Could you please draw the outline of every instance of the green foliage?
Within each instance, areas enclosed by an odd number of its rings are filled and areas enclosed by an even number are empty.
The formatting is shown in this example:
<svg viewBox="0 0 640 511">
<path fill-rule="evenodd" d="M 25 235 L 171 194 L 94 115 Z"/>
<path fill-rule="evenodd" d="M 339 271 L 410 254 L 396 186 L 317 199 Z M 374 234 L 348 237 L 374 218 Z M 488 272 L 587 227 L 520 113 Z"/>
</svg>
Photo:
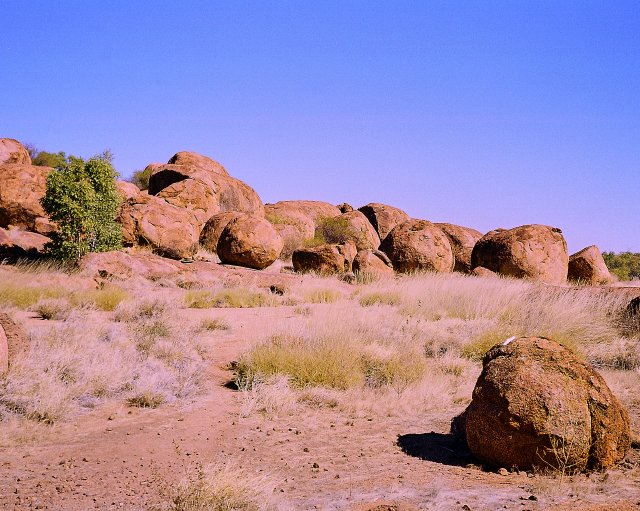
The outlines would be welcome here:
<svg viewBox="0 0 640 511">
<path fill-rule="evenodd" d="M 627 281 L 636 279 L 640 279 L 640 253 L 624 252 L 620 253 L 608 252 L 603 252 L 603 257 L 608 268 L 614 274 L 622 281 Z"/>
<path fill-rule="evenodd" d="M 45 166 L 55 168 L 61 167 L 73 161 L 76 157 L 69 155 L 62 151 L 55 153 L 45 151 L 41 151 L 31 144 L 24 144 L 29 153 L 33 165 L 40 166 Z"/>
<path fill-rule="evenodd" d="M 314 237 L 305 241 L 304 246 L 309 247 L 313 247 L 325 244 L 340 244 L 351 241 L 357 244 L 366 241 L 364 234 L 353 229 L 348 219 L 341 217 L 326 217 L 319 220 L 316 227 Z"/>
<path fill-rule="evenodd" d="M 58 224 L 59 230 L 51 235 L 52 241 L 47 246 L 47 250 L 54 258 L 69 261 L 76 261 L 88 252 L 100 252 L 121 248 L 121 229 L 115 220 L 121 200 L 115 184 L 117 174 L 111 163 L 112 156 L 109 151 L 85 161 L 79 158 L 71 158 L 69 162 L 51 172 L 47 178 L 46 196 L 41 201 L 44 209 L 52 220 Z"/>
<path fill-rule="evenodd" d="M 142 190 L 147 190 L 149 187 L 149 181 L 152 171 L 152 170 L 149 166 L 143 170 L 138 170 L 134 172 L 130 181 L 132 183 Z"/>
</svg>

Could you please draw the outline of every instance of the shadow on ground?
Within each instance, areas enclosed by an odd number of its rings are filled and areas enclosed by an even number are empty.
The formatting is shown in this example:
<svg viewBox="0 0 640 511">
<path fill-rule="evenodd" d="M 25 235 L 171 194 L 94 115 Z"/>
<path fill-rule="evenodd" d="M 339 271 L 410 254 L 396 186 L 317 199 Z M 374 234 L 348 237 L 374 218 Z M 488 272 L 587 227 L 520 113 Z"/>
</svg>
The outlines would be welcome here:
<svg viewBox="0 0 640 511">
<path fill-rule="evenodd" d="M 405 454 L 425 460 L 452 466 L 466 466 L 474 461 L 468 448 L 464 442 L 459 440 L 452 434 L 444 434 L 432 432 L 430 433 L 398 435 L 397 444 Z"/>
</svg>

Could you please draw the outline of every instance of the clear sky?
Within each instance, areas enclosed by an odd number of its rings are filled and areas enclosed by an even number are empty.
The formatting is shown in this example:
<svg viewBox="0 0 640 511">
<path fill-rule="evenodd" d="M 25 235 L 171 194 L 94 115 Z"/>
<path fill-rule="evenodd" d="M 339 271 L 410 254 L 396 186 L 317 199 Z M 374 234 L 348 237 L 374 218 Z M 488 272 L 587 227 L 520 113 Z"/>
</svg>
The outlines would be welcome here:
<svg viewBox="0 0 640 511">
<path fill-rule="evenodd" d="M 110 147 L 118 170 L 124 177 L 154 161 L 164 162 L 179 150 L 194 150 L 219 160 L 232 174 L 254 187 L 265 202 L 292 199 L 312 199 L 360 206 L 369 202 L 385 202 L 402 208 L 415 217 L 472 226 L 482 231 L 536 222 L 562 227 L 571 252 L 595 243 L 603 250 L 640 251 L 640 4 L 636 1 L 473 1 L 328 1 L 268 1 L 0 0 L 0 137 L 16 138 L 45 150 L 89 156 Z"/>
</svg>

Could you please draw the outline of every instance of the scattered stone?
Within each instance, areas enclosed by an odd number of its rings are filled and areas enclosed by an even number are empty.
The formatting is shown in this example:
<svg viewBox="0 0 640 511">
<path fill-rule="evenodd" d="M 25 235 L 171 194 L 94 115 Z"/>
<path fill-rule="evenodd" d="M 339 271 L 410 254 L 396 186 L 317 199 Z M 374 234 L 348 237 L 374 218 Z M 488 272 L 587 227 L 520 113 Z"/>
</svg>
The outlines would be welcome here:
<svg viewBox="0 0 640 511">
<path fill-rule="evenodd" d="M 568 258 L 566 242 L 560 229 L 543 225 L 525 225 L 508 230 L 498 229 L 486 234 L 477 242 L 472 251 L 471 264 L 473 268 L 481 266 L 502 275 L 518 278 L 522 278 L 556 285 L 566 283 L 568 268 Z"/>
</svg>

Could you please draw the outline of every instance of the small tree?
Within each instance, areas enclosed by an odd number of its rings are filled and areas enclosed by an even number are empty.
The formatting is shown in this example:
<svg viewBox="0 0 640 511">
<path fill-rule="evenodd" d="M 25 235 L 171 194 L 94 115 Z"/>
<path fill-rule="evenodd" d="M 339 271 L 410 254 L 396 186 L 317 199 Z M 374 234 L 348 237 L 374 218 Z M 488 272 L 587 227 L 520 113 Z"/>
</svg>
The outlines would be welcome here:
<svg viewBox="0 0 640 511">
<path fill-rule="evenodd" d="M 134 172 L 130 181 L 132 183 L 136 185 L 141 190 L 148 190 L 150 177 L 152 172 L 152 168 L 148 167 L 142 170 L 138 170 Z"/>
<path fill-rule="evenodd" d="M 118 193 L 115 182 L 117 174 L 111 163 L 112 157 L 109 151 L 85 161 L 80 158 L 71 157 L 69 162 L 52 171 L 47 178 L 46 194 L 41 202 L 44 209 L 51 219 L 58 224 L 58 230 L 51 235 L 52 240 L 47 246 L 48 252 L 55 258 L 67 261 L 76 261 L 89 252 L 100 252 L 121 248 L 121 228 L 115 221 L 121 199 Z"/>
</svg>

